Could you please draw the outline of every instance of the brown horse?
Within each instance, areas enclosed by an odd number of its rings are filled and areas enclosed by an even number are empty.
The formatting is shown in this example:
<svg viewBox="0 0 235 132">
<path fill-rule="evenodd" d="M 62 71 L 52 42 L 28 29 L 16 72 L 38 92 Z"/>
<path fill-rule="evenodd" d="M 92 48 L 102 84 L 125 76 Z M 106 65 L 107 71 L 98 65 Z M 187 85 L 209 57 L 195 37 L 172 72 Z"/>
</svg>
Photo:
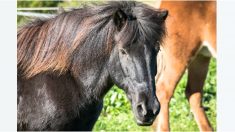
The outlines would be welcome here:
<svg viewBox="0 0 235 132">
<path fill-rule="evenodd" d="M 156 93 L 161 105 L 160 113 L 155 122 L 154 128 L 160 131 L 169 131 L 169 103 L 173 94 L 177 84 L 183 75 L 185 70 L 188 69 L 188 80 L 185 92 L 187 98 L 190 104 L 191 109 L 193 113 L 200 130 L 201 131 L 211 131 L 212 128 L 207 118 L 202 105 L 202 98 L 204 81 L 205 81 L 208 69 L 209 62 L 211 57 L 216 57 L 216 1 L 202 1 L 198 2 L 194 1 L 164 1 L 160 2 L 158 1 L 155 6 L 156 8 L 159 4 L 161 8 L 169 10 L 169 17 L 166 22 L 167 32 L 167 36 L 164 41 L 164 45 L 159 53 L 158 58 L 160 60 L 164 60 L 164 62 L 158 64 L 164 64 L 164 65 L 157 75 L 156 80 Z"/>
</svg>

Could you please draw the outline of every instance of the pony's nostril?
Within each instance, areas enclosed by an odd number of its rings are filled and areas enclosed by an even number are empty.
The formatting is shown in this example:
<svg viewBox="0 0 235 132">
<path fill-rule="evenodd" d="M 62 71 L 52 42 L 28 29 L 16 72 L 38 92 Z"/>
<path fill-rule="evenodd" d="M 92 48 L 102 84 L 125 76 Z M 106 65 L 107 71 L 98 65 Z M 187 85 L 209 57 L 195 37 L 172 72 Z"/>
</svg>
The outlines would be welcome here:
<svg viewBox="0 0 235 132">
<path fill-rule="evenodd" d="M 155 115 L 156 114 L 158 109 L 157 106 L 154 106 L 153 109 L 153 114 Z"/>
<path fill-rule="evenodd" d="M 160 104 L 156 104 L 155 106 L 154 104 L 153 110 L 153 114 L 156 115 L 159 113 L 160 109 Z"/>
<path fill-rule="evenodd" d="M 153 113 L 154 115 L 157 114 L 157 110 L 156 106 L 153 110 Z"/>
<path fill-rule="evenodd" d="M 144 116 L 147 115 L 147 110 L 146 105 L 142 104 L 143 112 L 142 113 Z"/>
<path fill-rule="evenodd" d="M 138 113 L 142 113 L 143 110 L 141 105 L 137 105 L 137 109 Z"/>
<path fill-rule="evenodd" d="M 138 105 L 137 108 L 138 113 L 140 113 L 144 116 L 147 115 L 147 110 L 146 106 L 142 103 Z"/>
</svg>

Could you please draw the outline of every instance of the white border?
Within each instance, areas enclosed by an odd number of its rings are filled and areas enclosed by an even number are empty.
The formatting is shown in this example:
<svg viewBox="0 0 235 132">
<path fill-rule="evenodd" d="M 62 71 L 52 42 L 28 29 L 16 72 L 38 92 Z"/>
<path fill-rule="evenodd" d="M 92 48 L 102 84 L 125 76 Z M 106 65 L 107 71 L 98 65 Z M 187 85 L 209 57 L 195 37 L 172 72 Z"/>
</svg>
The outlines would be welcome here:
<svg viewBox="0 0 235 132">
<path fill-rule="evenodd" d="M 235 83 L 234 85 L 235 79 L 235 1 L 230 0 L 222 1 L 222 0 L 217 2 L 217 36 L 218 61 L 217 68 L 218 69 L 217 76 L 217 108 L 217 130 L 222 132 L 227 131 L 234 131 L 235 129 Z"/>
<path fill-rule="evenodd" d="M 16 28 L 17 30 L 16 9 L 16 1 L 8 0 L 3 0 L 5 1 L 0 1 L 0 130 L 3 131 L 15 131 L 17 128 L 17 117 L 16 119 L 17 113 L 17 94 L 16 90 L 17 80 L 17 66 L 16 61 L 17 63 L 16 54 L 16 50 L 17 44 L 16 46 L 17 41 L 16 32 L 17 34 Z"/>
</svg>

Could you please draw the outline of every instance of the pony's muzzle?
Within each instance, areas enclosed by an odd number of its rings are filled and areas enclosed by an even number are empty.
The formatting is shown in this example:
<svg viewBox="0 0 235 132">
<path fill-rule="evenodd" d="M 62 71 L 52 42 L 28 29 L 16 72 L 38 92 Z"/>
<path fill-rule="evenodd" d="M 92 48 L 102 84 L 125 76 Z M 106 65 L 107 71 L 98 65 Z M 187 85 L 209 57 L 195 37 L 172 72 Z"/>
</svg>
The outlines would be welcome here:
<svg viewBox="0 0 235 132">
<path fill-rule="evenodd" d="M 152 102 L 155 102 L 151 104 L 148 104 L 148 102 L 143 102 L 139 103 L 136 107 L 136 113 L 137 113 L 136 117 L 136 121 L 138 125 L 143 126 L 147 126 L 152 125 L 153 122 L 158 114 L 160 110 L 160 103 L 156 100 Z"/>
</svg>

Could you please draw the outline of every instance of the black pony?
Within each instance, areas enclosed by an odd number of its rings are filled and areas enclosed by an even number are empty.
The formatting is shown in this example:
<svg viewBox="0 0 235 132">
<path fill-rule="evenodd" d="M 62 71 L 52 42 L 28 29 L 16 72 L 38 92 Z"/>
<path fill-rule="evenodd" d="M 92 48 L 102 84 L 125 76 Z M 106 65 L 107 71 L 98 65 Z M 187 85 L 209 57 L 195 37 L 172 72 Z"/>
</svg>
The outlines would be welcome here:
<svg viewBox="0 0 235 132">
<path fill-rule="evenodd" d="M 49 19 L 37 20 L 22 27 L 18 30 L 17 51 L 18 58 L 17 70 L 18 68 L 17 107 L 17 126 L 18 130 L 91 130 L 101 111 L 104 96 L 111 87 L 115 84 L 124 90 L 132 105 L 132 109 L 139 125 L 151 125 L 156 116 L 160 110 L 160 106 L 155 94 L 155 83 L 154 78 L 157 72 L 156 65 L 156 56 L 158 52 L 160 43 L 165 31 L 164 22 L 167 16 L 167 11 L 154 9 L 146 5 L 136 2 L 112 2 L 102 5 L 90 6 L 59 14 L 59 15 Z"/>
</svg>

